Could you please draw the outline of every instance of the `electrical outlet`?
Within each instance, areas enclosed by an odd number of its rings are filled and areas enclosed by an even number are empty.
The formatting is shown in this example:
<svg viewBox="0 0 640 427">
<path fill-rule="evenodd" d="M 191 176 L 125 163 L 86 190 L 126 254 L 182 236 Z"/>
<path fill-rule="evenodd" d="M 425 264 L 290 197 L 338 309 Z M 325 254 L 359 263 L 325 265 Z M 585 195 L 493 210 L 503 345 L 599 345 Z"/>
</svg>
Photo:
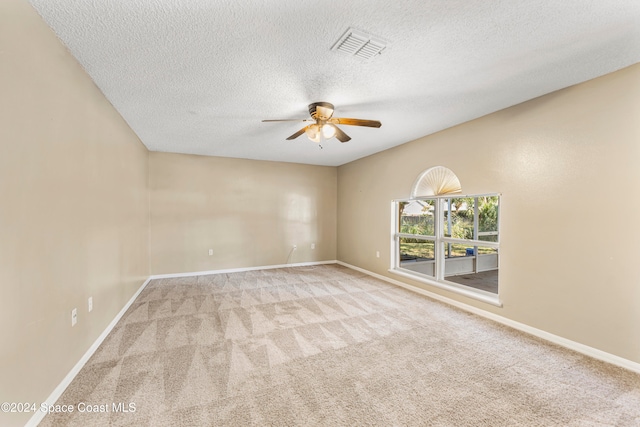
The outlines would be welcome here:
<svg viewBox="0 0 640 427">
<path fill-rule="evenodd" d="M 208 255 L 211 256 L 213 255 L 213 249 L 209 249 L 208 251 Z"/>
<path fill-rule="evenodd" d="M 92 297 L 89 297 L 88 300 L 88 310 L 90 313 L 93 309 L 93 301 Z"/>
<path fill-rule="evenodd" d="M 296 250 L 297 249 L 297 245 L 293 245 L 293 250 Z"/>
<path fill-rule="evenodd" d="M 311 247 L 312 250 L 315 249 L 316 246 L 314 242 L 313 244 L 312 242 Z"/>
<path fill-rule="evenodd" d="M 77 310 L 75 307 L 72 311 L 71 318 L 71 322 L 72 326 L 75 326 L 77 322 Z"/>
<path fill-rule="evenodd" d="M 376 251 L 376 257 L 379 258 L 380 258 L 380 252 L 378 251 Z"/>
</svg>

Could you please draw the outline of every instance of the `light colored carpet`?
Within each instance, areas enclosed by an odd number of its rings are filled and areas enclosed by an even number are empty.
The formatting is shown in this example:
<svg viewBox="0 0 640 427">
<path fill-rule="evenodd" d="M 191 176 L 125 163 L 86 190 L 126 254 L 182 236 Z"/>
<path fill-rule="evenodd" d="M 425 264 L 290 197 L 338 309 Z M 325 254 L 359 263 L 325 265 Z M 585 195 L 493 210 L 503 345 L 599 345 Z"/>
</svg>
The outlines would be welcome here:
<svg viewBox="0 0 640 427">
<path fill-rule="evenodd" d="M 47 415 L 41 426 L 105 426 L 110 425 L 157 426 L 480 426 L 640 426 L 640 376 L 591 359 L 338 265 L 305 268 L 289 268 L 151 281 L 105 341 L 60 398 L 58 404 L 108 405 L 109 412 Z M 112 410 L 113 402 L 135 403 L 135 412 L 117 413 Z"/>
</svg>

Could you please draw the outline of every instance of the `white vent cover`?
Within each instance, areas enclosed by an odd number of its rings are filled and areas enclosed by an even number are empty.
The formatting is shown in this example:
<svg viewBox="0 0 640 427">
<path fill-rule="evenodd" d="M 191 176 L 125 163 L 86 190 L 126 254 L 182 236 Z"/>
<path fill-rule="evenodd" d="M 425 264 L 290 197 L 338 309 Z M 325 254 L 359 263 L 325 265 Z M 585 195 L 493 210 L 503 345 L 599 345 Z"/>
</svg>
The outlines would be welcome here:
<svg viewBox="0 0 640 427">
<path fill-rule="evenodd" d="M 379 38 L 360 31 L 349 28 L 332 47 L 331 50 L 337 51 L 343 53 L 365 60 L 369 60 L 380 54 L 386 47 L 386 43 Z"/>
</svg>

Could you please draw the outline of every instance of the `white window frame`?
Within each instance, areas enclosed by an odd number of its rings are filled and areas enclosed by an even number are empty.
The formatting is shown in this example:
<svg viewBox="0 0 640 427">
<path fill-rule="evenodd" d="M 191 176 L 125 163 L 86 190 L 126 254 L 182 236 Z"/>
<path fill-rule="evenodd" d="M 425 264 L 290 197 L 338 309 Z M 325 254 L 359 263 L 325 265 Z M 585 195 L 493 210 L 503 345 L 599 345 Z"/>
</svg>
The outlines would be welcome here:
<svg viewBox="0 0 640 427">
<path fill-rule="evenodd" d="M 435 196 L 416 197 L 407 199 L 394 199 L 391 204 L 391 255 L 389 272 L 399 275 L 412 280 L 469 297 L 495 306 L 502 307 L 499 295 L 446 280 L 444 275 L 445 271 L 445 248 L 447 243 L 458 243 L 473 246 L 476 254 L 478 246 L 493 248 L 499 250 L 500 245 L 499 241 L 501 193 L 487 193 L 470 195 L 454 194 Z M 474 208 L 474 239 L 459 239 L 445 236 L 444 206 L 448 199 L 457 198 L 479 198 L 489 196 L 496 196 L 500 198 L 498 212 L 498 231 L 478 233 L 478 209 Z M 434 236 L 417 235 L 399 232 L 400 219 L 398 205 L 402 202 L 411 202 L 419 200 L 435 200 L 434 221 Z M 435 241 L 435 277 L 406 269 L 400 266 L 399 252 L 400 238 L 408 238 Z M 498 242 L 490 242 L 478 240 L 479 236 L 498 235 Z M 498 269 L 500 260 L 500 255 L 498 255 Z"/>
</svg>

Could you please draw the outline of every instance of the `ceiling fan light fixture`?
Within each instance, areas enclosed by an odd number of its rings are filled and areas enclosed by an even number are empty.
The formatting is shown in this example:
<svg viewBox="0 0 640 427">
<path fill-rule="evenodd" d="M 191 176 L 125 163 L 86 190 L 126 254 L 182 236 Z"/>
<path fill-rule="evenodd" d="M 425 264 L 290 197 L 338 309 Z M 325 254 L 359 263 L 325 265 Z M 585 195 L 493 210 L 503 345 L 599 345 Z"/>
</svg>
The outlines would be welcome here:
<svg viewBox="0 0 640 427">
<path fill-rule="evenodd" d="M 325 139 L 329 139 L 334 137 L 336 134 L 336 129 L 334 125 L 330 124 L 324 124 L 322 127 L 322 134 Z"/>
<path fill-rule="evenodd" d="M 313 142 L 319 143 L 323 140 L 328 140 L 334 137 L 343 143 L 352 139 L 336 125 L 362 126 L 376 128 L 381 127 L 381 123 L 376 120 L 370 120 L 351 118 L 345 118 L 333 117 L 334 109 L 333 104 L 326 102 L 316 102 L 309 105 L 309 113 L 312 119 L 275 119 L 263 120 L 263 122 L 280 122 L 301 121 L 307 123 L 313 123 L 304 127 L 288 137 L 286 140 L 293 140 L 304 134 Z"/>
<path fill-rule="evenodd" d="M 320 128 L 318 124 L 312 124 L 306 128 L 305 132 L 308 138 L 312 141 L 318 143 L 320 142 Z"/>
</svg>

